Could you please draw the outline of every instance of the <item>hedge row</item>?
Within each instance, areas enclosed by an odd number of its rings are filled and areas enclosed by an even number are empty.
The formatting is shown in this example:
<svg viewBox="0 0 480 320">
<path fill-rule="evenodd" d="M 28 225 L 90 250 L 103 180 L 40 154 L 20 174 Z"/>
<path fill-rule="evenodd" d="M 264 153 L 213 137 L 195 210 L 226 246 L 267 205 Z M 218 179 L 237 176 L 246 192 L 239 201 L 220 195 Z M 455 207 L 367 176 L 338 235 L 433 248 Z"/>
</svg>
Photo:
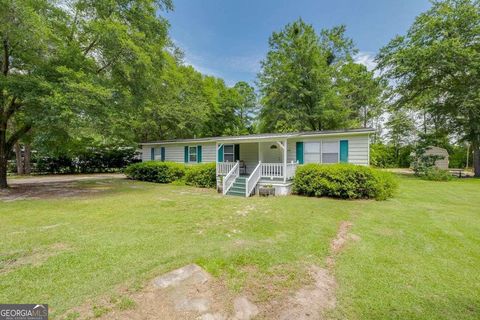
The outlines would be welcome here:
<svg viewBox="0 0 480 320">
<path fill-rule="evenodd" d="M 216 163 L 208 163 L 206 164 L 200 164 L 187 167 L 188 168 L 185 174 L 185 183 L 188 185 L 197 186 L 195 187 L 216 188 Z"/>
<path fill-rule="evenodd" d="M 324 196 L 349 199 L 371 199 L 383 200 L 392 196 L 397 186 L 396 181 L 392 174 L 367 167 L 344 164 L 330 165 L 309 164 L 298 167 L 294 180 L 294 193 L 309 196 Z M 178 163 L 153 161 L 134 164 L 125 169 L 125 174 L 131 179 L 160 183 L 170 183 L 176 181 L 182 181 L 186 184 L 198 187 L 216 188 L 216 172 L 215 163 L 199 164 L 190 166 Z"/>
<path fill-rule="evenodd" d="M 176 181 L 183 181 L 188 185 L 199 187 L 212 188 L 216 188 L 216 168 L 215 163 L 199 164 L 190 166 L 172 162 L 166 162 L 150 161 L 131 165 L 124 170 L 128 178 L 136 180 L 160 183 L 170 183 Z"/>
<path fill-rule="evenodd" d="M 397 187 L 397 183 L 392 174 L 367 167 L 348 164 L 322 165 L 318 164 L 307 164 L 298 168 L 294 180 L 294 192 L 301 195 L 321 197 L 324 196 L 347 199 L 371 199 L 384 200 L 392 196 Z"/>
<path fill-rule="evenodd" d="M 32 153 L 31 166 L 32 172 L 41 174 L 48 173 L 60 174 L 67 173 L 88 173 L 115 172 L 119 171 L 131 164 L 140 161 L 135 148 L 125 147 L 94 147 L 83 150 L 77 151 L 75 155 L 49 156 L 43 156 L 36 153 Z M 17 170 L 15 161 L 9 161 L 8 170 L 10 172 L 15 173 Z"/>
</svg>

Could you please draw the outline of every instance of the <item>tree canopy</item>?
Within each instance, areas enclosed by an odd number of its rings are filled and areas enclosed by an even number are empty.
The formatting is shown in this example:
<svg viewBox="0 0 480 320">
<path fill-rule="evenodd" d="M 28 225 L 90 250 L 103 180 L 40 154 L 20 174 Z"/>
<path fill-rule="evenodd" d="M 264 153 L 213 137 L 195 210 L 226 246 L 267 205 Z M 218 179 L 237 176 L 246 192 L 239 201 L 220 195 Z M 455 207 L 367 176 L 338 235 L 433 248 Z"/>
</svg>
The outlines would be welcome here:
<svg viewBox="0 0 480 320">
<path fill-rule="evenodd" d="M 378 57 L 379 69 L 383 71 L 384 77 L 393 83 L 393 105 L 397 108 L 407 108 L 424 110 L 432 118 L 443 121 L 442 126 L 452 132 L 456 132 L 462 139 L 471 143 L 475 159 L 474 164 L 476 176 L 480 176 L 480 33 L 480 2 L 476 0 L 447 0 L 433 2 L 430 10 L 418 16 L 406 35 L 396 37 L 386 46 L 382 48 Z"/>
<path fill-rule="evenodd" d="M 357 53 L 352 40 L 345 36 L 346 27 L 342 26 L 322 30 L 318 36 L 312 26 L 299 19 L 278 32 L 274 32 L 268 41 L 270 49 L 265 59 L 261 62 L 262 69 L 258 76 L 258 84 L 261 95 L 262 110 L 260 114 L 261 130 L 268 131 L 322 130 L 365 126 L 381 106 L 382 82 L 363 66 L 353 61 L 353 55 Z"/>
</svg>

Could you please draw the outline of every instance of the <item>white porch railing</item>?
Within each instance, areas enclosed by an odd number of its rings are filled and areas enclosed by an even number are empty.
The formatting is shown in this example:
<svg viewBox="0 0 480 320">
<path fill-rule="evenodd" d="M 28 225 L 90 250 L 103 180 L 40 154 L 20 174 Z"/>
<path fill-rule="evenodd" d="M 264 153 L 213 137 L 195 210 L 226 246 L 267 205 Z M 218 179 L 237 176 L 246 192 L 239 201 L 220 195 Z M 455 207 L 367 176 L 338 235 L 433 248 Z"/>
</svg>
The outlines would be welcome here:
<svg viewBox="0 0 480 320">
<path fill-rule="evenodd" d="M 233 166 L 232 168 L 223 179 L 222 187 L 222 191 L 224 195 L 226 194 L 240 174 L 239 166 L 239 162 L 236 162 Z"/>
<path fill-rule="evenodd" d="M 250 177 L 257 173 L 257 170 L 260 178 L 281 179 L 285 178 L 287 180 L 292 179 L 294 176 L 297 168 L 299 164 L 292 161 L 291 163 L 287 163 L 285 168 L 285 164 L 281 163 L 264 163 L 260 162 L 250 174 Z M 237 164 L 239 162 L 218 162 L 216 170 L 218 176 L 224 176 L 224 182 L 227 178 L 227 176 Z"/>
<path fill-rule="evenodd" d="M 261 167 L 262 163 L 260 161 L 259 163 L 255 168 L 251 174 L 246 180 L 246 197 L 249 197 L 257 184 L 261 177 Z"/>
<path fill-rule="evenodd" d="M 261 177 L 272 178 L 283 178 L 283 174 L 284 168 L 282 163 L 261 163 Z"/>
<path fill-rule="evenodd" d="M 231 169 L 235 166 L 236 162 L 217 162 L 216 167 L 217 175 L 225 175 L 229 173 Z"/>
<path fill-rule="evenodd" d="M 292 179 L 294 177 L 296 170 L 298 166 L 298 162 L 294 162 L 292 161 L 291 163 L 287 163 L 286 172 L 286 179 Z"/>
</svg>

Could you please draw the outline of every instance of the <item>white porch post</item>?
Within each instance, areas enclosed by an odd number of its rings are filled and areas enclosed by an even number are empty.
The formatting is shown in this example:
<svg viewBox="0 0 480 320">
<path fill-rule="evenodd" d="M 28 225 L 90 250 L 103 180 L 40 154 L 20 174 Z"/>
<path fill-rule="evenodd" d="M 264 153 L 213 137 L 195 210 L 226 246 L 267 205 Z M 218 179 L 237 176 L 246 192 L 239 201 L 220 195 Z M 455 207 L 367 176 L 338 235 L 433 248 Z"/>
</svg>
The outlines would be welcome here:
<svg viewBox="0 0 480 320">
<path fill-rule="evenodd" d="M 218 142 L 216 142 L 215 145 L 215 154 L 216 162 L 215 160 L 216 168 L 216 174 L 218 177 Z"/>
<path fill-rule="evenodd" d="M 262 161 L 262 157 L 263 158 L 261 154 L 261 143 L 259 142 L 257 142 L 258 146 L 258 160 L 261 161 Z"/>
<path fill-rule="evenodd" d="M 287 166 L 287 139 L 284 140 L 283 157 L 283 175 L 284 183 L 286 182 Z"/>
</svg>

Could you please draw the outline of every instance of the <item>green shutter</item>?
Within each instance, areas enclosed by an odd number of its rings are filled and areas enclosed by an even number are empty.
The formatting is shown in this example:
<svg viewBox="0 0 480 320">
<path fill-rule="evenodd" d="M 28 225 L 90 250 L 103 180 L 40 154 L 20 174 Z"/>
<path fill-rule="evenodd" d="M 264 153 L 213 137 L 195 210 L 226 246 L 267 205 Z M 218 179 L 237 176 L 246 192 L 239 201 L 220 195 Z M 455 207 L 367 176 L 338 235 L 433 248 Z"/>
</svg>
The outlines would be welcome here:
<svg viewBox="0 0 480 320">
<path fill-rule="evenodd" d="M 341 140 L 340 143 L 340 162 L 343 163 L 347 163 L 348 161 L 348 140 Z"/>
<path fill-rule="evenodd" d="M 303 142 L 296 142 L 296 159 L 300 165 L 304 163 L 304 146 Z"/>
<path fill-rule="evenodd" d="M 223 152 L 223 145 L 219 147 L 218 150 L 218 162 L 223 162 L 224 157 Z"/>
<path fill-rule="evenodd" d="M 203 146 L 199 145 L 197 147 L 197 163 L 201 163 L 202 161 L 202 147 Z"/>
<path fill-rule="evenodd" d="M 188 155 L 188 146 L 185 146 L 184 149 L 184 162 L 187 163 L 188 163 L 189 158 Z"/>
<path fill-rule="evenodd" d="M 161 147 L 161 161 L 164 162 L 165 160 L 165 147 Z"/>
<path fill-rule="evenodd" d="M 155 148 L 151 148 L 151 160 L 155 160 Z"/>
<path fill-rule="evenodd" d="M 234 161 L 239 161 L 240 159 L 240 146 L 239 144 L 235 144 L 234 147 Z"/>
</svg>

